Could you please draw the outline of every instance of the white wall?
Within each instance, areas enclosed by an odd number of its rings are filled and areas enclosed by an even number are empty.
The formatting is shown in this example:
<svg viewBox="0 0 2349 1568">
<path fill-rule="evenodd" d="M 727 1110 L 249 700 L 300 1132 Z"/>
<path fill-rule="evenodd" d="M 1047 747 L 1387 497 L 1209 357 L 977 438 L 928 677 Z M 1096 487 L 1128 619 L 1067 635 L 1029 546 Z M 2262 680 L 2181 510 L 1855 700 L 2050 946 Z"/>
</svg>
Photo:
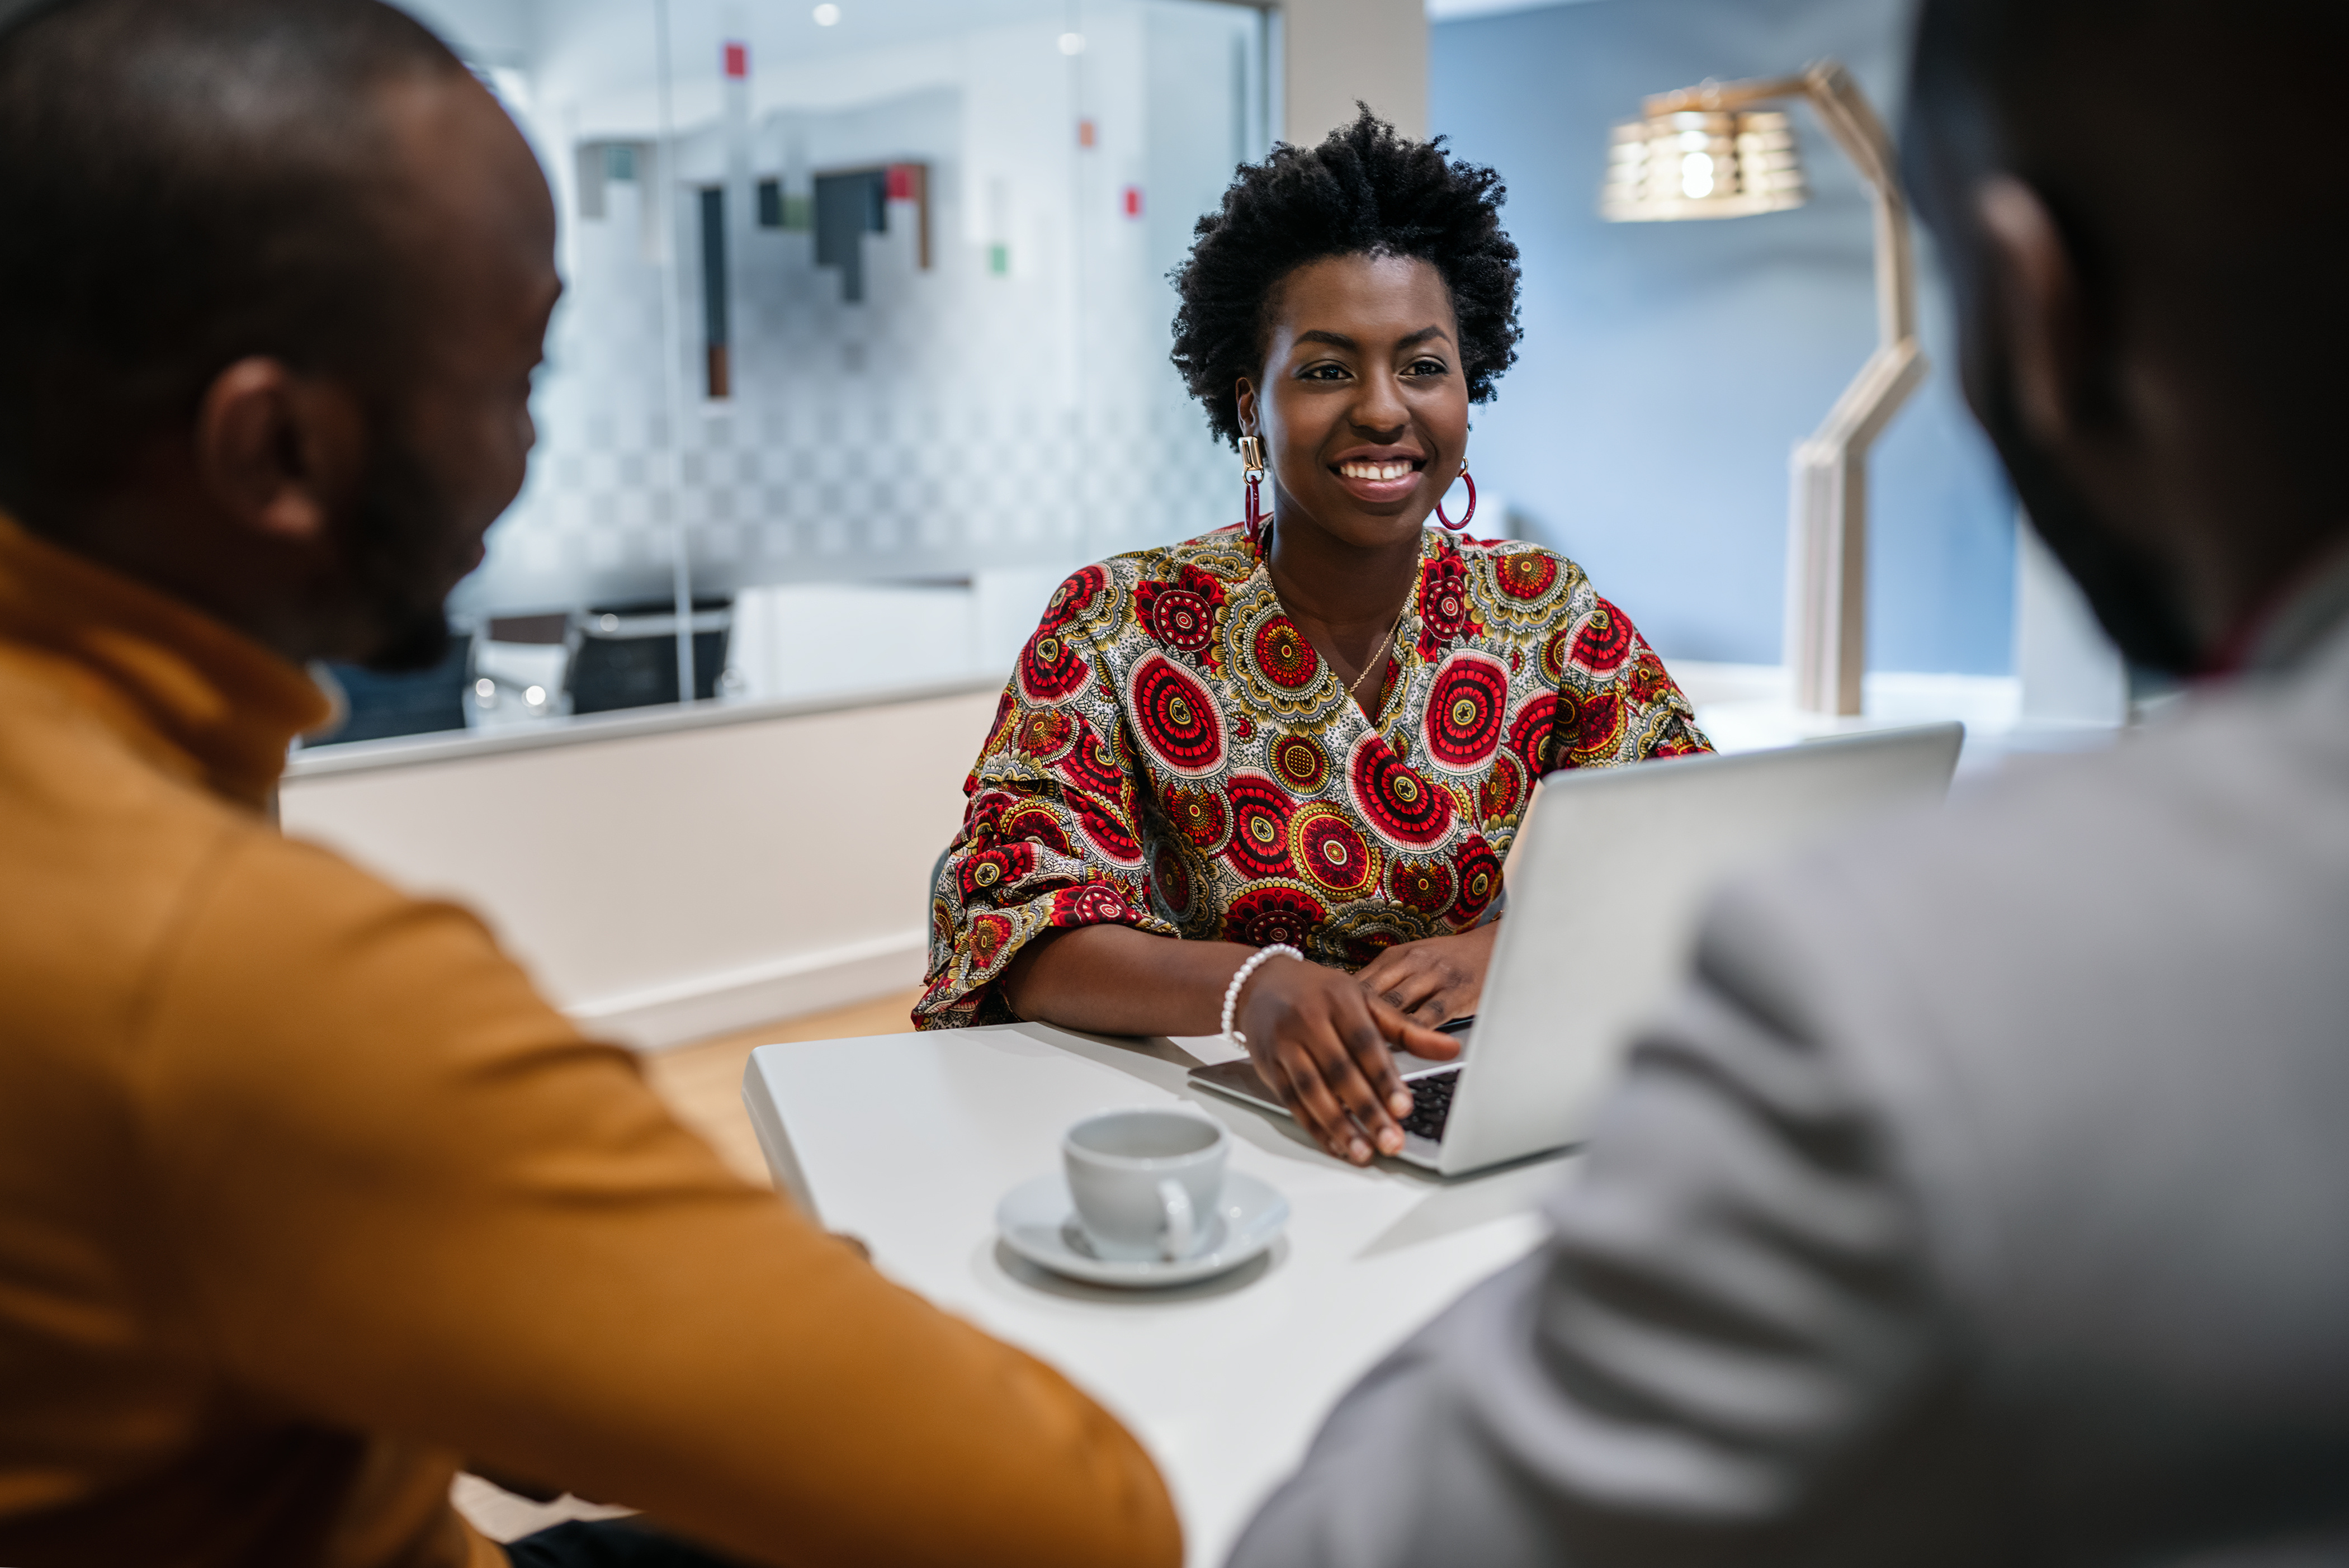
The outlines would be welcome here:
<svg viewBox="0 0 2349 1568">
<path fill-rule="evenodd" d="M 285 832 L 329 845 L 411 890 L 454 896 L 481 912 L 555 1004 L 606 1036 L 657 1047 L 875 995 L 918 982 L 925 964 L 927 872 L 960 822 L 962 786 L 998 701 L 992 686 L 947 696 L 377 769 L 289 777 L 280 798 Z"/>
<path fill-rule="evenodd" d="M 1352 120 L 1360 99 L 1407 137 L 1423 140 L 1429 134 L 1427 21 L 1423 0 L 1283 0 L 1285 139 L 1304 147 L 1318 143 L 1330 130 Z"/>
</svg>

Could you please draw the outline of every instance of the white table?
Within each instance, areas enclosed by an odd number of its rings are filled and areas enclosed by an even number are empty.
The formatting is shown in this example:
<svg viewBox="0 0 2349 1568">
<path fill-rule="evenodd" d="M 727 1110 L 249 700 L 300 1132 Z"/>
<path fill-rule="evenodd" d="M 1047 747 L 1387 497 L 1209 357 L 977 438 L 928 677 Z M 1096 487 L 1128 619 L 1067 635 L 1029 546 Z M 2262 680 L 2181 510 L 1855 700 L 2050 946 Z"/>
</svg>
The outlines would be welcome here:
<svg viewBox="0 0 2349 1568">
<path fill-rule="evenodd" d="M 1334 1400 L 1373 1363 L 1471 1283 L 1526 1253 L 1540 1232 L 1531 1204 L 1558 1180 L 1567 1162 L 1555 1157 L 1452 1181 L 1391 1161 L 1361 1170 L 1324 1156 L 1288 1122 L 1184 1085 L 1188 1068 L 1228 1054 L 1219 1041 L 1116 1041 L 1028 1024 L 761 1047 L 745 1072 L 744 1098 L 777 1181 L 829 1227 L 862 1237 L 889 1276 L 1052 1364 L 1128 1424 L 1161 1464 L 1184 1520 L 1190 1564 L 1218 1564 L 1259 1501 L 1294 1466 Z M 1019 1182 L 1058 1168 L 1061 1130 L 1094 1109 L 1182 1102 L 1206 1109 L 1236 1135 L 1231 1166 L 1273 1183 L 1292 1204 L 1288 1231 L 1267 1256 L 1218 1281 L 1145 1295 L 1083 1285 L 1040 1272 L 997 1243 L 992 1217 L 999 1197 Z"/>
</svg>

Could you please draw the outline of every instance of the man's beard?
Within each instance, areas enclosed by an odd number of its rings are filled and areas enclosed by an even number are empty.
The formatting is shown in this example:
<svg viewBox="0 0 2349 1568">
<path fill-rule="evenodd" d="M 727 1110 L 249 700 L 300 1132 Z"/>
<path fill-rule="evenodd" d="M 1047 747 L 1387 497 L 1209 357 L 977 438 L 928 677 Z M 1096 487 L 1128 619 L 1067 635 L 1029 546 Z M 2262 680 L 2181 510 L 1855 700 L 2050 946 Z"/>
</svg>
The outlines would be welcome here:
<svg viewBox="0 0 2349 1568">
<path fill-rule="evenodd" d="M 2189 623 L 2177 607 L 2175 594 L 2153 557 L 2116 538 L 2023 431 L 2002 366 L 1986 379 L 1992 389 L 1976 410 L 2021 500 L 2032 527 L 2081 589 L 2093 613 L 2122 654 L 2131 664 L 2176 675 L 2190 674 L 2200 667 L 2203 656 Z"/>
<path fill-rule="evenodd" d="M 455 527 L 443 493 L 413 451 L 394 437 L 381 433 L 356 511 L 352 567 L 361 611 L 376 634 L 375 647 L 358 661 L 367 669 L 384 673 L 408 673 L 434 668 L 447 657 L 450 642 L 444 600 L 465 566 L 451 558 L 448 542 Z"/>
</svg>

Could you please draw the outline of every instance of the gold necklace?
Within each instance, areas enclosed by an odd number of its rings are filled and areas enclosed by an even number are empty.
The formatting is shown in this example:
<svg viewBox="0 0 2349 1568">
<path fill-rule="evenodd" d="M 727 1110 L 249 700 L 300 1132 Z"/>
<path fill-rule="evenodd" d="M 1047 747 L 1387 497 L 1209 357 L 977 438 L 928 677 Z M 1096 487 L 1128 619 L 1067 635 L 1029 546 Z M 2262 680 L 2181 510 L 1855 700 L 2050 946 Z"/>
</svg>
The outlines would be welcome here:
<svg viewBox="0 0 2349 1568">
<path fill-rule="evenodd" d="M 1401 618 L 1406 613 L 1413 593 L 1417 588 L 1419 574 L 1414 565 L 1412 586 L 1407 591 L 1388 632 L 1379 646 L 1379 650 L 1347 689 L 1350 699 L 1361 705 L 1360 685 L 1383 662 L 1382 656 L 1392 653 L 1394 637 L 1399 629 Z"/>
<path fill-rule="evenodd" d="M 1410 576 L 1410 582 L 1389 630 L 1379 646 L 1381 651 L 1391 653 L 1394 637 L 1419 586 L 1422 573 L 1419 564 L 1415 558 Z M 1359 687 L 1381 662 L 1380 656 L 1375 655 L 1346 689 L 1349 698 L 1360 707 L 1361 701 Z M 1259 548 L 1259 557 L 1268 580 L 1270 576 L 1271 545 L 1271 530 L 1268 529 L 1266 536 Z"/>
</svg>

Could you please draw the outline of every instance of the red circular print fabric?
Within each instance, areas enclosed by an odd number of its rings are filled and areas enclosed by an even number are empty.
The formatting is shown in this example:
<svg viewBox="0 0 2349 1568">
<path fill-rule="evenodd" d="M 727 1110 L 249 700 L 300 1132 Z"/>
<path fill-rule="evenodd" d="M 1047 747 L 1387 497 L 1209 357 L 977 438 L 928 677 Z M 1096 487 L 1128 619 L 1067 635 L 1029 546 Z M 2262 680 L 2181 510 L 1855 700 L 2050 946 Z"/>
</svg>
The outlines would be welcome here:
<svg viewBox="0 0 2349 1568">
<path fill-rule="evenodd" d="M 1438 934 L 1424 918 L 1413 914 L 1391 902 L 1361 902 L 1350 906 L 1336 916 L 1321 938 L 1346 965 L 1357 968 L 1369 964 L 1388 948 Z"/>
<path fill-rule="evenodd" d="M 1153 884 L 1170 914 L 1178 921 L 1187 919 L 1192 912 L 1194 895 L 1192 877 L 1180 852 L 1172 844 L 1162 846 L 1152 864 Z"/>
<path fill-rule="evenodd" d="M 1478 774 L 1488 764 L 1500 744 L 1509 691 L 1509 672 L 1496 660 L 1482 653 L 1461 650 L 1445 659 L 1432 685 L 1423 720 L 1424 748 L 1435 767 L 1454 774 Z"/>
<path fill-rule="evenodd" d="M 1302 947 L 1329 917 L 1328 909 L 1305 888 L 1292 885 L 1275 884 L 1249 888 L 1233 900 L 1223 925 L 1225 937 L 1257 948 L 1281 943 Z"/>
<path fill-rule="evenodd" d="M 1398 862 L 1388 874 L 1388 890 L 1395 902 L 1419 914 L 1433 915 L 1444 911 L 1453 902 L 1456 885 L 1452 868 L 1442 861 Z"/>
<path fill-rule="evenodd" d="M 1611 675 L 1630 654 L 1635 634 L 1630 621 L 1603 598 L 1599 598 L 1575 632 L 1568 659 L 1574 665 L 1594 675 Z"/>
<path fill-rule="evenodd" d="M 1466 569 L 1457 552 L 1447 545 L 1436 561 L 1423 568 L 1417 599 L 1422 626 L 1418 647 L 1423 658 L 1432 659 L 1453 640 L 1468 634 L 1474 626 Z"/>
<path fill-rule="evenodd" d="M 1066 754 L 1075 739 L 1078 726 L 1076 719 L 1056 708 L 1030 712 L 1016 725 L 1013 744 L 1021 753 L 1040 762 L 1049 763 Z"/>
<path fill-rule="evenodd" d="M 1525 772 L 1513 755 L 1504 752 L 1495 756 L 1491 770 L 1477 786 L 1477 810 L 1481 821 L 1489 824 L 1509 817 L 1518 810 L 1525 793 Z"/>
<path fill-rule="evenodd" d="M 1016 842 L 973 855 L 962 861 L 957 868 L 958 885 L 966 901 L 1006 885 L 1018 882 L 1033 869 L 1037 846 L 1029 842 Z"/>
<path fill-rule="evenodd" d="M 1549 590 L 1560 576 L 1560 567 L 1556 558 L 1542 553 L 1523 553 L 1505 556 L 1495 565 L 1495 582 L 1501 593 L 1517 600 L 1535 600 Z"/>
<path fill-rule="evenodd" d="M 970 941 L 974 958 L 980 965 L 991 967 L 1008 943 L 1013 932 L 1012 923 L 1002 916 L 994 914 L 980 914 L 970 922 Z"/>
<path fill-rule="evenodd" d="M 1565 680 L 1571 636 L 1571 628 L 1561 626 L 1553 631 L 1543 643 L 1540 657 L 1540 669 L 1545 681 L 1554 687 Z"/>
<path fill-rule="evenodd" d="M 1358 898 L 1375 888 L 1379 873 L 1379 853 L 1336 807 L 1317 802 L 1301 808 L 1290 822 L 1289 845 L 1292 860 L 1304 879 L 1324 893 L 1337 898 Z"/>
<path fill-rule="evenodd" d="M 1087 663 L 1058 632 L 1040 632 L 1023 649 L 1016 674 L 1023 696 L 1031 703 L 1054 705 L 1085 690 L 1092 673 Z"/>
<path fill-rule="evenodd" d="M 1317 742 L 1302 734 L 1288 733 L 1274 741 L 1268 751 L 1274 774 L 1298 795 L 1317 794 L 1327 783 L 1330 772 L 1327 755 Z"/>
<path fill-rule="evenodd" d="M 1055 891 L 1051 924 L 1061 928 L 1103 923 L 1136 923 L 1139 916 L 1117 888 L 1097 882 Z"/>
<path fill-rule="evenodd" d="M 1061 812 L 1040 801 L 1022 802 L 1005 810 L 999 819 L 999 836 L 1005 841 L 1025 840 L 1064 857 L 1074 858 L 1078 854 L 1066 828 L 1068 818 Z"/>
<path fill-rule="evenodd" d="M 1154 596 L 1145 611 L 1150 628 L 1162 642 L 1186 652 L 1199 652 L 1213 645 L 1213 618 L 1210 606 L 1195 594 L 1170 587 Z"/>
<path fill-rule="evenodd" d="M 1621 680 L 1625 694 L 1631 702 L 1643 705 L 1653 704 L 1672 684 L 1661 659 L 1651 650 L 1641 653 Z"/>
<path fill-rule="evenodd" d="M 1380 697 L 1350 701 L 1283 604 L 1262 556 L 1232 528 L 1099 562 L 1063 581 L 1019 659 L 968 781 L 964 827 L 932 888 L 932 960 L 916 1020 L 926 1027 L 1010 1021 L 1001 971 L 1026 942 L 1055 928 L 1110 920 L 1167 938 L 1291 942 L 1316 963 L 1357 968 L 1392 947 L 1475 925 L 1499 907 L 1502 865 L 1522 824 L 1534 779 L 1557 766 L 1611 766 L 1709 746 L 1662 663 L 1569 559 L 1526 543 L 1464 539 L 1428 528 Z"/>
<path fill-rule="evenodd" d="M 1103 736 L 1081 720 L 1078 722 L 1075 742 L 1057 764 L 1057 772 L 1073 786 L 1107 800 L 1120 800 L 1129 781 L 1123 761 Z"/>
<path fill-rule="evenodd" d="M 1553 731 L 1557 720 L 1558 700 L 1555 692 L 1544 691 L 1523 704 L 1509 727 L 1508 741 L 1509 750 L 1521 759 L 1530 777 L 1538 778 L 1560 765 L 1553 752 Z"/>
<path fill-rule="evenodd" d="M 1142 846 L 1119 814 L 1088 795 L 1077 794 L 1069 799 L 1083 837 L 1095 854 L 1112 865 L 1123 868 L 1139 867 L 1143 863 Z"/>
<path fill-rule="evenodd" d="M 1201 659 L 1212 669 L 1221 663 L 1216 646 L 1219 618 L 1225 604 L 1225 593 L 1216 578 L 1195 566 L 1185 566 L 1175 581 L 1151 580 L 1139 584 L 1134 590 L 1135 613 L 1146 628 L 1162 645 Z"/>
<path fill-rule="evenodd" d="M 1257 774 L 1236 774 L 1226 788 L 1231 805 L 1232 831 L 1226 855 L 1251 879 L 1289 876 L 1293 870 L 1288 846 L 1289 821 L 1293 808 L 1290 797 L 1271 778 Z"/>
<path fill-rule="evenodd" d="M 1200 851 L 1212 855 L 1222 847 L 1229 833 L 1230 816 L 1223 797 L 1209 787 L 1184 786 L 1169 790 L 1165 798 L 1166 812 L 1176 832 Z"/>
<path fill-rule="evenodd" d="M 1621 700 L 1613 690 L 1604 690 L 1585 695 L 1576 704 L 1572 726 L 1573 738 L 1568 758 L 1569 765 L 1585 765 L 1592 761 L 1610 758 L 1620 741 L 1625 723 L 1625 711 Z"/>
<path fill-rule="evenodd" d="M 1475 922 L 1488 909 L 1502 888 L 1502 865 L 1491 846 L 1481 836 L 1471 836 L 1454 857 L 1454 871 L 1459 890 L 1448 918 L 1453 924 L 1464 928 Z"/>
<path fill-rule="evenodd" d="M 1048 602 L 1039 630 L 1048 634 L 1057 632 L 1080 618 L 1102 600 L 1111 586 L 1109 573 L 1103 566 L 1092 565 L 1081 569 L 1063 581 Z"/>
<path fill-rule="evenodd" d="M 1202 682 L 1163 654 L 1154 653 L 1136 663 L 1130 685 L 1138 735 L 1154 760 L 1169 772 L 1185 777 L 1202 777 L 1220 771 L 1226 750 L 1224 720 L 1217 703 Z"/>
<path fill-rule="evenodd" d="M 1320 659 L 1308 639 L 1284 615 L 1268 619 L 1253 639 L 1253 650 L 1258 669 L 1271 684 L 1286 691 L 1299 691 L 1312 685 L 1319 672 Z"/>
<path fill-rule="evenodd" d="M 978 775 L 974 774 L 972 781 L 965 786 L 970 796 L 970 805 L 967 813 L 965 840 L 976 847 L 985 847 L 1000 836 L 1000 822 L 1006 814 L 1023 803 L 1023 797 L 1017 793 L 999 788 L 978 788 Z"/>
<path fill-rule="evenodd" d="M 1406 766 L 1374 732 L 1357 740 L 1348 761 L 1349 798 L 1376 835 L 1396 847 L 1406 851 L 1426 848 L 1441 841 L 1450 831 L 1455 817 L 1449 794 Z"/>
</svg>

